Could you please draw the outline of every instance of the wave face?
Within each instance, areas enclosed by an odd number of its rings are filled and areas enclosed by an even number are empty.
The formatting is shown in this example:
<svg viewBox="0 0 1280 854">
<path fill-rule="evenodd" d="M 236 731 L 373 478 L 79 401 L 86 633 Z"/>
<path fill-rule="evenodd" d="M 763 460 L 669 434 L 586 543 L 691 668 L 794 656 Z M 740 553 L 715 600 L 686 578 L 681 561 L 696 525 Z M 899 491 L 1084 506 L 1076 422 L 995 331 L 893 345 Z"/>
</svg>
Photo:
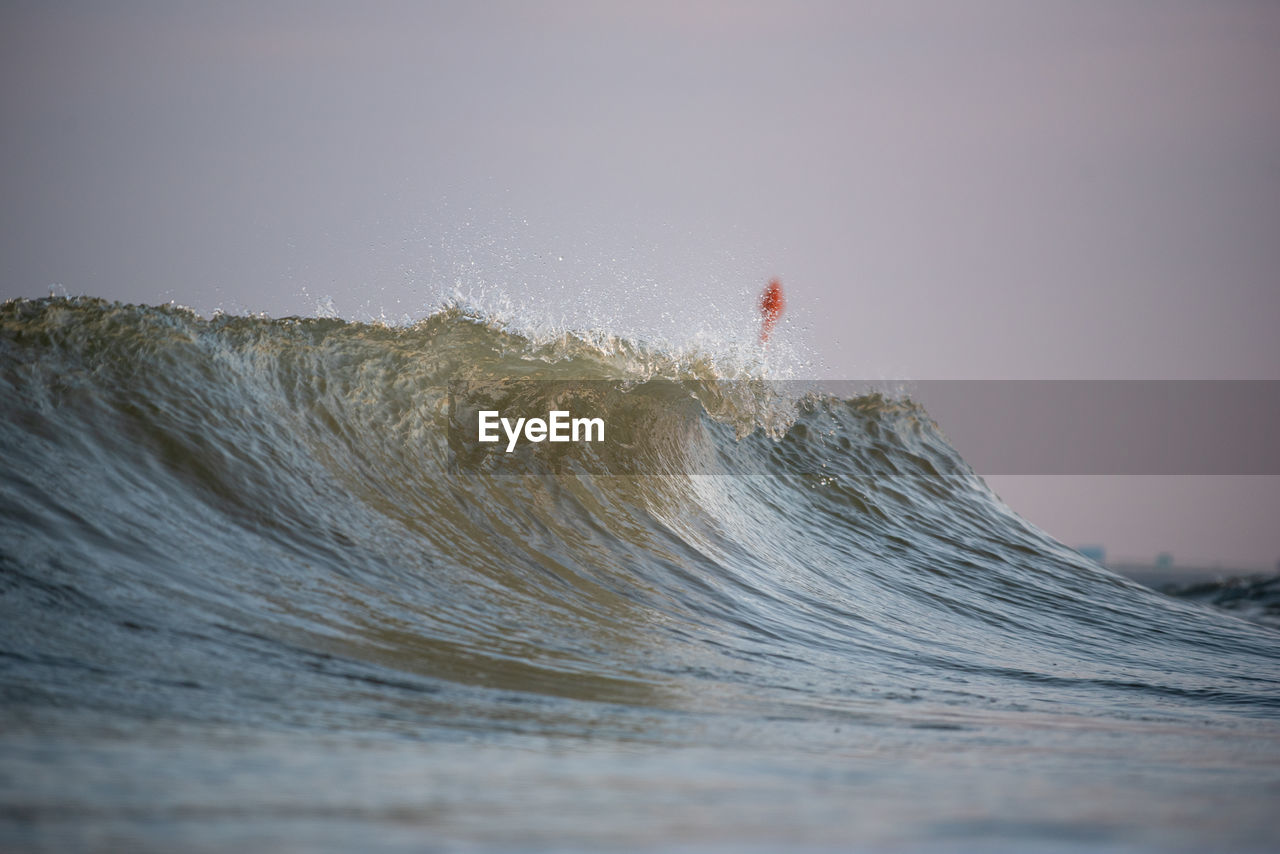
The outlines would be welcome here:
<svg viewBox="0 0 1280 854">
<path fill-rule="evenodd" d="M 1034 757 L 1045 780 L 1076 774 L 1078 751 L 1095 751 L 1091 780 L 1197 766 L 1171 733 L 1218 733 L 1203 762 L 1218 768 L 1243 734 L 1275 754 L 1280 654 L 1276 632 L 1129 583 L 1079 556 L 1011 512 L 962 461 L 922 409 L 903 399 L 778 394 L 772 385 L 693 353 L 674 355 L 603 335 L 536 339 L 454 309 L 401 329 L 327 319 L 201 318 L 186 311 L 75 300 L 10 301 L 0 309 L 0 466 L 0 680 L 9 724 L 54 745 L 44 759 L 47 801 L 71 796 L 78 808 L 22 800 L 36 842 L 54 815 L 102 816 L 101 793 L 64 794 L 95 749 L 67 734 L 163 725 L 301 738 L 405 738 L 419 745 L 477 743 L 477 753 L 444 761 L 463 777 L 507 739 L 563 739 L 599 750 L 718 751 L 709 766 L 775 750 L 756 793 L 786 790 L 800 756 L 814 768 L 857 749 L 863 768 L 894 767 L 926 788 L 979 771 L 947 759 L 999 742 L 981 764 L 1001 765 L 1011 752 Z M 648 474 L 625 477 L 459 470 L 448 439 L 450 383 L 493 389 L 512 379 L 592 381 L 610 390 L 609 428 L 648 438 L 624 453 L 645 454 Z M 985 826 L 957 801 L 949 824 L 921 831 L 927 839 L 1054 839 L 1083 824 L 1096 839 L 1153 841 L 1143 808 L 1199 790 L 1194 773 L 1145 801 L 1130 791 L 1135 826 L 1071 815 Z M 1271 821 L 1255 797 L 1230 823 L 1238 843 L 1263 841 Z M 785 838 L 831 843 L 841 822 L 829 817 L 803 826 L 777 818 Z M 715 783 L 662 764 L 651 798 Z M 311 749 L 312 774 L 343 776 L 339 749 Z M 629 845 L 669 844 L 631 827 L 613 814 L 609 829 Z M 723 830 L 764 807 L 736 804 L 710 821 Z M 455 833 L 494 841 L 461 819 L 455 803 Z M 520 830 L 533 848 L 563 831 Z M 969 786 L 959 782 L 934 802 L 941 810 Z M 1240 770 L 1239 791 L 1266 784 Z M 706 477 L 728 458 L 738 473 Z M 1103 769 L 1119 744 L 1130 758 Z M 598 757 L 600 780 L 620 768 Z M 558 780 L 567 801 L 584 794 Z M 124 763 L 147 778 L 141 758 Z"/>
</svg>

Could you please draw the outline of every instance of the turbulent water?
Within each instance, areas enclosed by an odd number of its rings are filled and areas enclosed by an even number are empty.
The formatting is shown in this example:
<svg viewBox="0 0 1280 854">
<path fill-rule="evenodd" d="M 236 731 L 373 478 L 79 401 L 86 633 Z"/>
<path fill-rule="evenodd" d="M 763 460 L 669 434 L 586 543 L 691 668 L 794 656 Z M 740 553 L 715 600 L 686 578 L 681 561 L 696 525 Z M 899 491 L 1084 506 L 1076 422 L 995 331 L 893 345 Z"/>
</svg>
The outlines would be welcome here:
<svg viewBox="0 0 1280 854">
<path fill-rule="evenodd" d="M 404 329 L 326 319 L 202 318 L 183 310 L 63 299 L 7 302 L 0 314 L 0 844 L 22 849 L 289 850 L 1027 850 L 1269 850 L 1280 835 L 1280 632 L 1132 584 L 1081 557 L 1013 514 L 955 454 L 927 413 L 907 400 L 782 392 L 756 369 L 593 334 L 538 338 L 453 308 Z M 513 381 L 591 382 L 614 443 L 568 447 L 554 472 L 462 464 L 451 431 L 459 385 L 490 400 Z M 590 473 L 601 462 L 633 461 L 636 474 Z"/>
</svg>

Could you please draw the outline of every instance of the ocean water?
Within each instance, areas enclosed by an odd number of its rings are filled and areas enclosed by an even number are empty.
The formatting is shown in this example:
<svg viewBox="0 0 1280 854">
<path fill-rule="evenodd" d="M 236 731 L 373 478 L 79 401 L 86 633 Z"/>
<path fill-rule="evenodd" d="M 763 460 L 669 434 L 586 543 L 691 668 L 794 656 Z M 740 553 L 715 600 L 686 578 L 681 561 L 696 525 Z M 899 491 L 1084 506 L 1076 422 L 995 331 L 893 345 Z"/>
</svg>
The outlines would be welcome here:
<svg viewBox="0 0 1280 854">
<path fill-rule="evenodd" d="M 1085 559 L 1009 511 L 947 443 L 927 412 L 906 398 L 783 393 L 754 368 L 594 333 L 536 337 L 454 308 L 404 328 L 315 319 L 215 316 L 81 299 L 11 300 L 0 312 L 0 848 L 16 850 L 551 851 L 1269 851 L 1280 833 L 1280 631 L 1134 584 Z M 585 383 L 617 442 L 561 447 L 552 463 L 538 454 L 476 456 L 457 440 L 459 400 L 551 405 L 567 383 Z"/>
</svg>

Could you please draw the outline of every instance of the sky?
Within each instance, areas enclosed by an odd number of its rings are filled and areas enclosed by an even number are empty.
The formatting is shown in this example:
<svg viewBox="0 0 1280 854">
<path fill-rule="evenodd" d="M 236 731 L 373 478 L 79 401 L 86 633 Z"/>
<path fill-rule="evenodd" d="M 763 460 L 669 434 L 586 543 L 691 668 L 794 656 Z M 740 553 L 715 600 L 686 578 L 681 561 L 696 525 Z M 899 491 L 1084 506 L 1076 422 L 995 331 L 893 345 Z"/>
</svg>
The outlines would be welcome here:
<svg viewBox="0 0 1280 854">
<path fill-rule="evenodd" d="M 351 319 L 421 317 L 455 289 L 499 295 L 573 325 L 649 330 L 677 340 L 742 315 L 769 276 L 781 276 L 788 293 L 787 338 L 802 342 L 814 373 L 837 378 L 970 379 L 1280 379 L 1280 4 L 1239 0 L 965 0 L 961 2 L 592 2 L 5 2 L 0 7 L 0 298 L 64 293 L 280 316 L 332 309 Z M 1278 478 L 991 478 L 1015 508 L 1071 544 L 1102 542 L 1113 552 L 1272 566 L 1280 555 Z"/>
</svg>

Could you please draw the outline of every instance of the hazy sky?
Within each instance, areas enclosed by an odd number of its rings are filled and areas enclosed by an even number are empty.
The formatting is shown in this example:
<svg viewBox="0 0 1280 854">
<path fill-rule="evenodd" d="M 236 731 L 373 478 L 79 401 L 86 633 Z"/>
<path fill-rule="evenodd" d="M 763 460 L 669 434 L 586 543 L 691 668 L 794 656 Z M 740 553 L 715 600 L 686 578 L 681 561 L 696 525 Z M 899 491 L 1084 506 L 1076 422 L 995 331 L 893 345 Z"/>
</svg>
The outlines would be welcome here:
<svg viewBox="0 0 1280 854">
<path fill-rule="evenodd" d="M 867 2 L 252 2 L 8 2 L 0 8 L 0 297 L 45 295 L 56 282 L 69 292 L 151 303 L 172 300 L 197 308 L 310 314 L 324 296 L 346 317 L 421 315 L 452 287 L 485 288 L 572 319 L 604 318 L 677 336 L 745 306 L 771 274 L 787 283 L 792 323 L 782 334 L 803 340 L 826 376 L 922 378 L 1280 378 L 1280 4 L 1258 0 Z M 1005 496 L 1055 533 L 1114 519 L 1119 505 L 1140 514 L 1119 484 L 1086 502 L 1008 482 Z M 1280 549 L 1269 523 L 1229 535 L 1201 536 L 1174 523 L 1165 542 L 1142 537 L 1125 547 L 1273 563 Z M 1256 511 L 1258 488 L 1274 520 L 1280 496 L 1272 477 L 1240 486 Z M 1204 521 L 1211 510 L 1187 481 L 1188 516 Z M 1159 527 L 1164 510 L 1147 510 L 1130 528 Z"/>
</svg>

